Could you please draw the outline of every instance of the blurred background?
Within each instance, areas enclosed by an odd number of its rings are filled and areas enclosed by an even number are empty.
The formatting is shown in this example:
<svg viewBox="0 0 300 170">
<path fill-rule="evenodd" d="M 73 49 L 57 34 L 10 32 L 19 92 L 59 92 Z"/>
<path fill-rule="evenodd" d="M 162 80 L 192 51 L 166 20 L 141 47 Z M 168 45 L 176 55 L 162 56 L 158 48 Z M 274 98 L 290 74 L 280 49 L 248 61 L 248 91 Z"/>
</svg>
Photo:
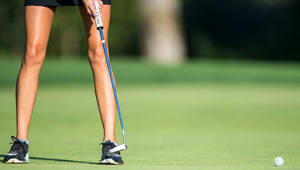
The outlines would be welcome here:
<svg viewBox="0 0 300 170">
<path fill-rule="evenodd" d="M 155 62 L 168 63 L 179 63 L 191 59 L 207 58 L 273 60 L 300 61 L 300 53 L 298 49 L 300 36 L 300 3 L 296 0 L 252 0 L 240 1 L 230 0 L 226 1 L 218 0 L 203 1 L 191 0 L 128 0 L 113 2 L 110 35 L 111 54 L 116 58 L 121 56 L 136 59 L 147 58 Z M 77 7 L 59 7 L 55 16 L 48 48 L 48 55 L 57 58 L 73 57 L 78 58 L 86 58 L 87 50 L 83 27 Z M 0 9 L 1 32 L 0 37 L 0 58 L 6 58 L 22 57 L 24 46 L 24 11 L 23 2 L 16 0 L 2 2 Z"/>
<path fill-rule="evenodd" d="M 116 78 L 118 94 L 126 128 L 129 150 L 122 153 L 126 162 L 124 169 L 201 169 L 221 170 L 225 169 L 272 169 L 275 156 L 281 156 L 286 160 L 285 168 L 300 169 L 300 53 L 299 47 L 300 31 L 300 0 L 118 0 L 113 0 L 111 23 L 109 38 L 112 64 Z M 94 168 L 89 163 L 98 161 L 100 150 L 99 143 L 102 139 L 103 135 L 93 88 L 93 79 L 87 58 L 87 48 L 82 21 L 77 7 L 58 7 L 54 19 L 46 59 L 40 75 L 38 95 L 30 132 L 31 155 L 36 156 L 27 168 L 50 169 L 62 169 L 71 166 L 74 170 L 80 168 Z M 15 133 L 15 85 L 24 49 L 25 32 L 24 27 L 24 6 L 21 0 L 1 1 L 0 10 L 0 125 L 1 132 L 0 149 L 0 157 L 8 151 L 9 136 Z M 120 128 L 117 122 L 117 136 L 120 142 L 121 137 Z M 86 166 L 78 166 L 74 160 L 82 164 Z"/>
</svg>

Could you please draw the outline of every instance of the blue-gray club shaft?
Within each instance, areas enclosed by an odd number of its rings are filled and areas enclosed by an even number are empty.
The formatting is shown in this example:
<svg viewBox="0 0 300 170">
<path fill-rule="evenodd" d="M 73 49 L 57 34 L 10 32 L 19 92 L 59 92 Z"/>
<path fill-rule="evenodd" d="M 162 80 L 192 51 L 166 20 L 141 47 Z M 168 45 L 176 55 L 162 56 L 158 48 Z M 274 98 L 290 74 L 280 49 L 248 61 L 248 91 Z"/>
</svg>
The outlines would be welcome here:
<svg viewBox="0 0 300 170">
<path fill-rule="evenodd" d="M 101 15 L 99 8 L 99 5 L 97 1 L 98 0 L 94 1 L 94 5 L 96 13 L 96 19 L 95 17 L 96 26 L 99 31 L 102 43 L 103 49 L 104 49 L 105 57 L 110 78 L 113 90 L 114 95 L 117 108 L 118 113 L 121 126 L 123 135 L 123 142 L 126 149 L 127 149 L 127 147 L 125 139 L 125 130 L 124 125 L 120 108 L 117 94 L 116 89 L 114 78 L 113 76 L 111 67 L 109 57 L 103 32 L 103 28 L 104 28 L 102 20 Z"/>
<path fill-rule="evenodd" d="M 112 71 L 109 58 L 107 49 L 106 44 L 104 37 L 103 31 L 103 27 L 97 28 L 99 29 L 100 37 L 101 35 L 102 45 L 104 50 L 105 56 L 106 61 L 109 72 L 111 82 L 114 94 L 116 104 L 118 113 L 121 126 L 123 135 L 123 143 L 126 144 L 125 139 L 125 130 L 123 121 L 121 112 L 120 107 L 116 90 L 116 88 L 113 75 L 112 72 Z"/>
</svg>

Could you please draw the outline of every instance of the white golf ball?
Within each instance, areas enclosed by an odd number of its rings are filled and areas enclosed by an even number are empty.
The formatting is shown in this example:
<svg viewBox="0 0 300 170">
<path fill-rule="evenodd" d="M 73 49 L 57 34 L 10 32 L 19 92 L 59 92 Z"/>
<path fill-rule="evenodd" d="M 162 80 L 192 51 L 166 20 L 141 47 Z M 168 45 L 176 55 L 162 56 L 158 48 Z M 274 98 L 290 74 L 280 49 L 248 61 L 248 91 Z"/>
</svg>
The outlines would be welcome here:
<svg viewBox="0 0 300 170">
<path fill-rule="evenodd" d="M 283 165 L 284 163 L 284 161 L 282 157 L 276 157 L 274 160 L 274 165 L 278 167 Z"/>
</svg>

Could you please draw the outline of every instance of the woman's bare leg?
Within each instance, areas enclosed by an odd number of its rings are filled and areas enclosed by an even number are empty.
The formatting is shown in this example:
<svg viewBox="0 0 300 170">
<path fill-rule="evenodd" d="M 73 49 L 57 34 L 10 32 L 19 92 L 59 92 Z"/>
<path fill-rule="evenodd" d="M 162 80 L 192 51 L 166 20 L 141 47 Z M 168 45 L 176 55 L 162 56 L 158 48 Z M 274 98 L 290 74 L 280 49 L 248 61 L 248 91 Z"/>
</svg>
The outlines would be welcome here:
<svg viewBox="0 0 300 170">
<path fill-rule="evenodd" d="M 112 87 L 110 79 L 108 70 L 106 64 L 105 55 L 101 43 L 101 39 L 93 18 L 88 14 L 85 7 L 80 7 L 81 14 L 85 27 L 88 43 L 88 52 L 90 64 L 93 72 L 94 80 L 95 90 L 98 106 L 100 112 L 102 123 L 104 130 L 104 140 L 109 140 L 116 141 L 115 134 L 115 130 L 116 108 L 115 101 Z M 111 5 L 104 5 L 102 15 L 103 13 L 104 31 L 104 35 L 107 43 L 108 41 L 108 32 L 110 20 L 110 15 Z"/>
<path fill-rule="evenodd" d="M 51 27 L 52 21 L 53 16 L 55 12 L 55 7 L 29 6 L 25 6 L 25 17 L 26 37 L 26 41 L 25 52 L 20 70 L 19 72 L 16 89 L 16 99 L 17 121 L 17 138 L 22 139 L 28 139 L 28 130 L 37 94 L 38 86 L 38 79 L 41 68 L 44 60 Z"/>
</svg>

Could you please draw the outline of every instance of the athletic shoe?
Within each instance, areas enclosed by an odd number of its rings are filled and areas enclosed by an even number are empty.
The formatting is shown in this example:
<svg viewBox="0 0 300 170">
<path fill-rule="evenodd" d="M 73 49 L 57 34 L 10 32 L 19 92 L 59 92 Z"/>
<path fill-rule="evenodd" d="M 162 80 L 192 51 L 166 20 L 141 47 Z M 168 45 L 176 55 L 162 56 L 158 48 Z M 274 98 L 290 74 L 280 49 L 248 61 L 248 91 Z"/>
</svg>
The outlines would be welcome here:
<svg viewBox="0 0 300 170">
<path fill-rule="evenodd" d="M 105 141 L 101 143 L 102 147 L 102 157 L 100 161 L 100 164 L 104 164 L 119 165 L 123 164 L 122 158 L 120 152 L 117 152 L 111 153 L 108 151 L 116 147 L 117 145 L 117 144 L 109 140 L 108 140 L 106 141 Z"/>
<path fill-rule="evenodd" d="M 24 141 L 22 141 L 13 136 L 11 136 L 12 141 L 13 139 L 12 145 L 9 152 L 6 154 L 3 160 L 3 163 L 15 164 L 16 163 L 22 164 L 23 163 L 29 163 L 28 148 L 29 147 L 27 143 Z"/>
</svg>

